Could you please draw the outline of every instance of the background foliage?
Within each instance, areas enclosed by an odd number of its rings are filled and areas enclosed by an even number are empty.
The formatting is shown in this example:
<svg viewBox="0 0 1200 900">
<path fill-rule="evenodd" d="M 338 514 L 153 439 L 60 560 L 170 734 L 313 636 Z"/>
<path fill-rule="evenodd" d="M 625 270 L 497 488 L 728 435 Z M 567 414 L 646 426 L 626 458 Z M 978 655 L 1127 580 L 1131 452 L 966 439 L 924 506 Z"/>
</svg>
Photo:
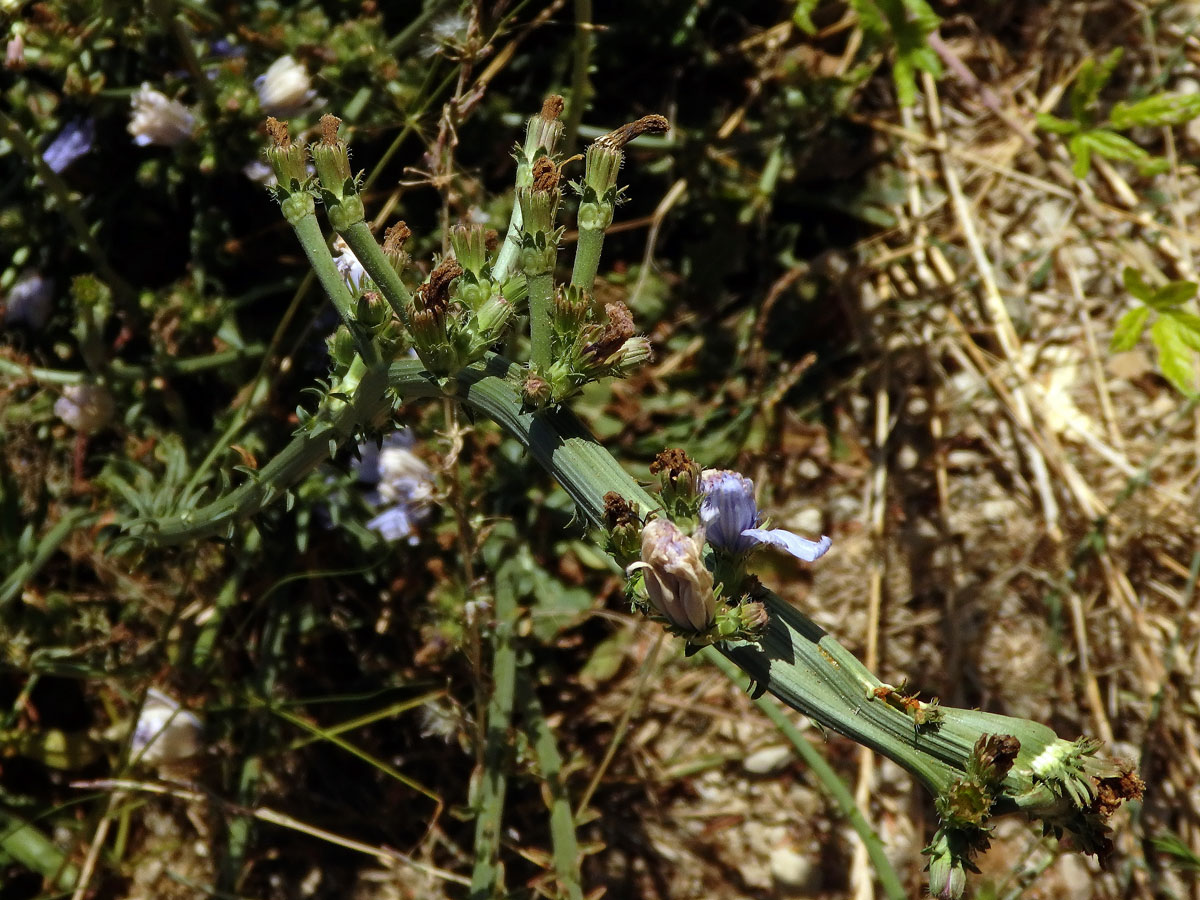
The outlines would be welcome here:
<svg viewBox="0 0 1200 900">
<path fill-rule="evenodd" d="M 671 119 L 672 133 L 632 145 L 625 172 L 631 195 L 606 243 L 604 294 L 625 300 L 657 349 L 657 364 L 630 380 L 590 390 L 577 406 L 613 452 L 639 474 L 664 445 L 751 474 L 778 524 L 835 536 L 835 551 L 812 573 L 778 561 L 771 578 L 890 681 L 957 704 L 1045 720 L 1069 738 L 1087 731 L 1138 763 L 1152 791 L 1116 823 L 1116 853 L 1104 871 L 1014 822 L 999 828 L 977 896 L 1186 897 L 1200 857 L 1196 700 L 1198 529 L 1195 286 L 1195 3 L 623 3 L 100 3 L 8 3 L 0 216 L 6 322 L 0 361 L 0 648 L 0 890 L 6 898 L 55 894 L 82 871 L 94 896 L 464 897 L 474 831 L 470 783 L 497 765 L 510 774 L 501 845 L 507 883 L 517 896 L 553 895 L 549 802 L 558 782 L 577 807 L 583 888 L 639 897 L 867 896 L 874 878 L 837 809 L 737 690 L 638 623 L 563 494 L 495 428 L 453 420 L 438 404 L 405 409 L 400 417 L 431 470 L 434 500 L 410 541 L 389 542 L 366 525 L 381 506 L 347 452 L 227 541 L 114 557 L 104 528 L 238 480 L 287 442 L 304 389 L 326 372 L 324 340 L 335 321 L 267 191 L 246 174 L 261 157 L 263 108 L 253 80 L 285 53 L 305 67 L 320 98 L 289 118 L 298 134 L 326 110 L 341 115 L 370 184 L 368 217 L 409 222 L 414 260 L 427 270 L 459 219 L 504 227 L 514 141 L 547 92 L 566 95 L 576 144 L 651 111 Z M 917 892 L 932 808 L 898 769 L 814 732 L 823 755 L 853 784 L 905 884 Z M 514 641 L 532 721 L 548 722 L 564 768 L 550 780 L 546 751 L 514 731 L 507 759 L 484 761 L 481 721 L 490 683 L 490 605 L 502 592 L 523 611 Z M 165 774 L 129 763 L 129 733 L 153 686 L 204 716 L 203 751 L 161 796 L 110 783 Z M 133 145 L 129 101 L 143 82 L 188 105 L 195 135 L 173 147 Z M 82 379 L 106 384 L 116 415 L 92 435 L 71 428 L 54 404 Z M 37 274 L 52 285 L 44 324 L 17 315 L 23 280 Z M 50 149 L 63 131 L 90 134 L 83 154 L 55 172 Z"/>
</svg>

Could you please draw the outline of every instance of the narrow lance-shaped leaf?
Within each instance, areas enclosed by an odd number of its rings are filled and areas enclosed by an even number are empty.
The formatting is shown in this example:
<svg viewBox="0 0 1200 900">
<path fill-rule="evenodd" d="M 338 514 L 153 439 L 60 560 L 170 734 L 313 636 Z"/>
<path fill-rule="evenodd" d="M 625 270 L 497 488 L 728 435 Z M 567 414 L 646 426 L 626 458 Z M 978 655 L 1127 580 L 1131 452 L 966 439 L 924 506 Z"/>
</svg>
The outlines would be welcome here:
<svg viewBox="0 0 1200 900">
<path fill-rule="evenodd" d="M 1160 127 L 1185 124 L 1200 115 L 1200 93 L 1190 94 L 1174 94 L 1168 93 L 1154 96 L 1132 103 L 1119 102 L 1114 105 L 1109 116 L 1110 123 L 1115 129 L 1125 130 L 1138 126 Z"/>
</svg>

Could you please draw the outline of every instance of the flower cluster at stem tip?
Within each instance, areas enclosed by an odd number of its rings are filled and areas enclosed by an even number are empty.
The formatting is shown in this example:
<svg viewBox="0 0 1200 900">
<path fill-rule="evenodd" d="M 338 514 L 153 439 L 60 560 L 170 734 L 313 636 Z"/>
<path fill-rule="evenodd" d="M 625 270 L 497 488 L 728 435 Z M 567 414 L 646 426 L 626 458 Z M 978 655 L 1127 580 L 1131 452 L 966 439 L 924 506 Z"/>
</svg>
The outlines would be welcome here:
<svg viewBox="0 0 1200 900">
<path fill-rule="evenodd" d="M 626 567 L 630 577 L 640 572 L 650 608 L 669 623 L 672 629 L 696 644 L 731 638 L 755 638 L 766 624 L 763 605 L 751 599 L 756 582 L 746 577 L 745 564 L 751 553 L 761 546 L 774 546 L 806 562 L 813 562 L 830 550 L 831 538 L 823 536 L 816 542 L 783 529 L 762 529 L 763 520 L 754 497 L 753 481 L 736 471 L 711 469 L 702 472 L 679 451 L 669 451 L 659 457 L 658 470 L 662 475 L 667 509 L 678 511 L 690 509 L 695 516 L 680 515 L 681 522 L 689 518 L 695 523 L 689 534 L 669 517 L 661 516 L 646 523 L 641 532 L 640 559 Z"/>
</svg>

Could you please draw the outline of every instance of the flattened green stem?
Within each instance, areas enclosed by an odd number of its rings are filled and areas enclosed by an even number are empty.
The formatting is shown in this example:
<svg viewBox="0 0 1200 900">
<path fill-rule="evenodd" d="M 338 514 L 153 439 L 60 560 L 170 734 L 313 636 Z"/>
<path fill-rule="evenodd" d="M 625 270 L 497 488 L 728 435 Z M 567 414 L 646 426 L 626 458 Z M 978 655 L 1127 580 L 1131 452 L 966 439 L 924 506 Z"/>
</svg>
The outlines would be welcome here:
<svg viewBox="0 0 1200 900">
<path fill-rule="evenodd" d="M 346 241 L 368 274 L 380 289 L 389 304 L 407 328 L 411 327 L 409 311 L 413 297 L 389 261 L 364 220 L 360 219 L 343 227 L 338 232 Z"/>
<path fill-rule="evenodd" d="M 813 773 L 819 784 L 862 840 L 884 891 L 889 900 L 905 900 L 907 895 L 900 879 L 884 851 L 883 843 L 873 829 L 862 810 L 858 807 L 850 790 L 822 754 L 808 741 L 774 699 L 759 695 L 753 701 L 792 744 L 806 765 Z M 717 667 L 732 681 L 739 682 L 744 674 L 736 664 L 711 648 L 706 648 L 703 653 L 707 660 Z"/>
<path fill-rule="evenodd" d="M 476 826 L 474 847 L 475 859 L 469 894 L 471 900 L 488 900 L 501 895 L 503 872 L 498 860 L 503 809 L 507 783 L 506 772 L 517 668 L 514 636 L 517 607 L 516 587 L 511 578 L 502 577 L 497 573 L 494 610 L 496 620 L 493 645 L 492 695 L 488 703 L 483 771 L 475 800 Z"/>
</svg>

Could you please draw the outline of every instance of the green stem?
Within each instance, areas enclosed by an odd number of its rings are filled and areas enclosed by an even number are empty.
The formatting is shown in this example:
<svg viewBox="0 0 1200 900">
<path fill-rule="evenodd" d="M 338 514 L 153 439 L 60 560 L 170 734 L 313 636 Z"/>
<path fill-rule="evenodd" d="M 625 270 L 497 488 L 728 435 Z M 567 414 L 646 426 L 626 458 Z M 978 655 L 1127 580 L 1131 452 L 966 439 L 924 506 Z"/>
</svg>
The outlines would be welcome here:
<svg viewBox="0 0 1200 900">
<path fill-rule="evenodd" d="M 0 610 L 16 598 L 23 588 L 52 557 L 62 543 L 77 529 L 87 527 L 98 518 L 98 514 L 82 508 L 75 508 L 70 510 L 46 532 L 34 550 L 32 557 L 18 564 L 0 583 Z"/>
<path fill-rule="evenodd" d="M 494 651 L 492 674 L 492 694 L 487 709 L 486 740 L 482 775 L 474 805 L 476 810 L 475 857 L 469 895 L 472 900 L 489 900 L 502 895 L 503 870 L 498 861 L 502 818 L 507 782 L 506 772 L 517 668 L 517 653 L 514 641 L 517 612 L 517 586 L 514 579 L 499 571 L 496 576 Z"/>
<path fill-rule="evenodd" d="M 31 823 L 0 807 L 0 851 L 23 866 L 41 875 L 64 891 L 73 889 L 78 878 L 78 869 L 55 844 Z"/>
<path fill-rule="evenodd" d="M 579 867 L 579 851 L 574 819 L 562 772 L 562 759 L 552 730 L 547 721 L 533 685 L 528 677 L 521 677 L 519 684 L 519 695 L 521 700 L 525 727 L 534 749 L 542 777 L 548 789 L 550 800 L 550 830 L 553 849 L 553 865 L 560 887 L 560 895 L 568 900 L 584 900 Z"/>
<path fill-rule="evenodd" d="M 593 40 L 592 19 L 593 15 L 592 0 L 575 0 L 574 6 L 575 16 L 575 26 L 572 83 L 571 87 L 570 104 L 564 124 L 563 149 L 568 155 L 574 146 L 585 108 L 592 93 L 591 85 L 588 78 Z"/>
<path fill-rule="evenodd" d="M 509 225 L 503 242 L 492 269 L 492 279 L 498 283 L 504 283 L 513 267 L 518 255 L 521 235 L 523 228 L 523 217 L 519 203 L 514 202 Z"/>
<path fill-rule="evenodd" d="M 775 701 L 765 696 L 760 696 L 752 700 L 793 745 L 822 788 L 861 839 L 873 864 L 881 886 L 889 900 L 905 900 L 907 894 L 900 879 L 885 852 L 882 842 L 857 804 L 849 788 L 821 753 L 809 742 Z M 732 681 L 737 682 L 743 675 L 737 665 L 717 652 L 706 649 L 704 656 Z"/>
<path fill-rule="evenodd" d="M 366 271 L 383 293 L 384 297 L 406 327 L 410 328 L 410 308 L 412 304 L 412 296 L 384 253 L 364 220 L 360 219 L 343 227 L 339 231 Z"/>
<path fill-rule="evenodd" d="M 552 308 L 554 286 L 552 272 L 538 272 L 527 275 L 531 339 L 531 362 L 534 369 L 544 375 L 548 373 L 553 362 L 552 343 L 553 339 Z"/>
<path fill-rule="evenodd" d="M 571 280 L 572 285 L 588 292 L 592 289 L 598 269 L 605 233 L 603 229 L 587 228 L 581 227 L 579 231 Z"/>
<path fill-rule="evenodd" d="M 362 330 L 356 327 L 357 313 L 354 298 L 330 253 L 314 211 L 295 218 L 291 223 L 294 231 L 314 271 L 342 319 L 350 329 L 363 360 L 370 366 L 380 359 L 379 349 Z"/>
</svg>

